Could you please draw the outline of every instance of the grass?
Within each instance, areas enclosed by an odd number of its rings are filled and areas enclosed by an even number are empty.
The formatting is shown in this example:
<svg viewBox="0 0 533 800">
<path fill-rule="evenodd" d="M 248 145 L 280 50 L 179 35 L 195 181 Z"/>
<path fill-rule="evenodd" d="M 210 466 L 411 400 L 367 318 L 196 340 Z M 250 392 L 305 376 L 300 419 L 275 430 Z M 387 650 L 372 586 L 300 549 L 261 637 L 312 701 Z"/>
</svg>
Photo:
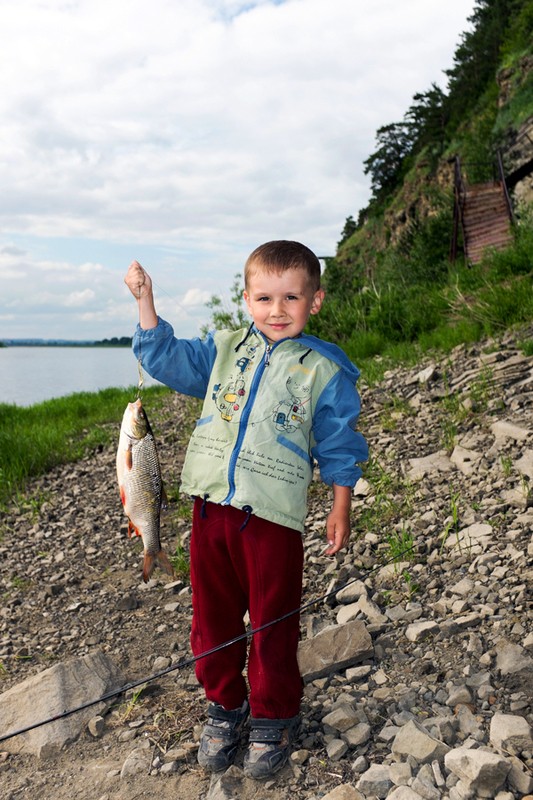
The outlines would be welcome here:
<svg viewBox="0 0 533 800">
<path fill-rule="evenodd" d="M 28 480 L 46 473 L 56 466 L 78 460 L 88 453 L 115 440 L 126 404 L 136 397 L 136 389 L 132 387 L 127 389 L 107 389 L 94 393 L 77 393 L 61 398 L 46 401 L 26 408 L 10 404 L 0 404 L 0 508 L 22 492 Z M 142 397 L 148 397 L 151 405 L 168 393 L 168 389 L 158 386 L 145 389 Z"/>
</svg>

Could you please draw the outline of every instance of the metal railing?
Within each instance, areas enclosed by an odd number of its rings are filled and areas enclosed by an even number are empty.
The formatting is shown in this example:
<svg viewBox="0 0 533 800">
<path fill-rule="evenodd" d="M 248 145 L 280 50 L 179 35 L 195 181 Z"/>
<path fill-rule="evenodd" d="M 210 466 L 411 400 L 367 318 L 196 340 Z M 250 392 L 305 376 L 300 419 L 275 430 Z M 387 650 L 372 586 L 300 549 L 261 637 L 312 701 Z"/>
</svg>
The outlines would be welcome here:
<svg viewBox="0 0 533 800">
<path fill-rule="evenodd" d="M 450 261 L 455 261 L 457 256 L 459 237 L 461 230 L 463 234 L 463 241 L 466 237 L 464 222 L 464 206 L 466 194 L 466 187 L 462 175 L 460 156 L 456 156 L 454 162 L 454 214 L 452 239 L 450 249 Z M 466 243 L 464 240 L 464 249 L 466 249 Z"/>
</svg>

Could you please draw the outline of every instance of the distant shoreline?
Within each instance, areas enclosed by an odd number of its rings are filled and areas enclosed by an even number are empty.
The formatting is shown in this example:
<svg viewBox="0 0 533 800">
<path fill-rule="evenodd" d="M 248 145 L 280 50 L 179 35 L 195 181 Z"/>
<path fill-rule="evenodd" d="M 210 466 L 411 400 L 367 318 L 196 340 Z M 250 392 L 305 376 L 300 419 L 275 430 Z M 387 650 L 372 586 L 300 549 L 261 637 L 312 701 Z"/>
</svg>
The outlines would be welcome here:
<svg viewBox="0 0 533 800">
<path fill-rule="evenodd" d="M 0 347 L 17 347 L 21 346 L 28 347 L 131 347 L 132 343 L 132 337 L 114 337 L 110 339 L 96 340 L 75 340 L 53 339 L 4 339 L 0 340 Z"/>
</svg>

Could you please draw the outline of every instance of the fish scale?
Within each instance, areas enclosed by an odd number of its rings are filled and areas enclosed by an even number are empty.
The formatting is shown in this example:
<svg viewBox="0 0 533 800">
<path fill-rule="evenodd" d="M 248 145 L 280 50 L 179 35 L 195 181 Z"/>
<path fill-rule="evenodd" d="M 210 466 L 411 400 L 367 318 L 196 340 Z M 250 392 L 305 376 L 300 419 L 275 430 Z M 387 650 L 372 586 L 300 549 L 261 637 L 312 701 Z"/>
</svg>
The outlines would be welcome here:
<svg viewBox="0 0 533 800">
<path fill-rule="evenodd" d="M 163 506 L 164 492 L 156 443 L 148 420 L 139 397 L 136 402 L 128 404 L 123 416 L 116 459 L 117 475 L 122 503 L 128 519 L 128 532 L 130 536 L 134 533 L 142 537 L 144 548 L 143 581 L 148 581 L 156 565 L 173 577 L 174 571 L 168 557 L 161 548 L 160 539 L 160 514 Z"/>
</svg>

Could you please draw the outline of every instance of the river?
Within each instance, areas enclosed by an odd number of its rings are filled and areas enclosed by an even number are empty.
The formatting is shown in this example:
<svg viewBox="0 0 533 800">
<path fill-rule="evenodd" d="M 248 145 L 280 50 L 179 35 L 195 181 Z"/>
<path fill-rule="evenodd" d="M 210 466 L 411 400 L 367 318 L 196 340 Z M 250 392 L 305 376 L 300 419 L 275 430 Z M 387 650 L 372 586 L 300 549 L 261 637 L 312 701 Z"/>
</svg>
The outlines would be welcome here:
<svg viewBox="0 0 533 800">
<path fill-rule="evenodd" d="M 0 347 L 0 403 L 13 403 L 20 406 L 29 406 L 46 400 L 84 391 L 95 392 L 108 387 L 126 387 L 138 384 L 138 371 L 137 362 L 131 350 L 125 347 L 33 346 Z M 144 386 L 157 384 L 144 372 Z"/>
</svg>

